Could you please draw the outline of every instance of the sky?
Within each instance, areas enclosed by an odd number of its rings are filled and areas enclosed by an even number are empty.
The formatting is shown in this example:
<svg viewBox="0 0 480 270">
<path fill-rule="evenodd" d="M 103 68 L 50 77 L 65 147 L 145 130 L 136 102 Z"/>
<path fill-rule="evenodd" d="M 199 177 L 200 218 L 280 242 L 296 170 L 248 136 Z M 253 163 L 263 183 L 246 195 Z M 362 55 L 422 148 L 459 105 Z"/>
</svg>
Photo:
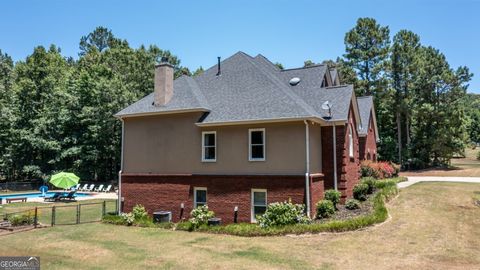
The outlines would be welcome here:
<svg viewBox="0 0 480 270">
<path fill-rule="evenodd" d="M 280 0 L 224 1 L 155 1 L 139 0 L 133 1 L 105 0 L 61 1 L 45 0 L 41 1 L 3 0 L 0 5 L 0 50 L 12 56 L 15 61 L 23 60 L 39 45 L 47 46 L 54 44 L 60 47 L 63 55 L 77 58 L 79 39 L 99 26 L 110 28 L 115 36 L 126 40 L 134 47 L 153 44 L 170 51 L 181 59 L 181 64 L 193 71 L 200 66 L 207 68 L 216 64 L 217 55 L 225 58 L 240 50 L 254 56 L 261 53 L 273 62 L 280 62 L 287 68 L 300 67 L 307 58 L 317 63 L 327 59 L 335 59 L 345 53 L 344 36 L 353 27 L 359 17 L 374 17 L 380 25 L 389 26 L 392 36 L 401 29 L 411 30 L 420 36 L 422 44 L 432 46 L 444 53 L 453 68 L 464 65 L 469 67 L 474 76 L 470 83 L 469 92 L 480 93 L 480 0 L 413 0 L 391 1 L 386 0 L 338 1 L 311 1 L 307 0 L 293 1 Z"/>
</svg>

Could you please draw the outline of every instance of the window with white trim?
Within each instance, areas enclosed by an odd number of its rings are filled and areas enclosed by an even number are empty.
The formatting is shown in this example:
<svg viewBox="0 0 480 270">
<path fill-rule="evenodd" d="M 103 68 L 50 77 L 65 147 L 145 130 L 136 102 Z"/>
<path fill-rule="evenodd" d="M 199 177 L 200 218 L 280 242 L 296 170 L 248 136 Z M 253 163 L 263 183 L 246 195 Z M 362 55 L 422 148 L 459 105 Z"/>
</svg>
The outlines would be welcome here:
<svg viewBox="0 0 480 270">
<path fill-rule="evenodd" d="M 194 187 L 194 208 L 198 208 L 196 207 L 207 205 L 207 188 L 203 187 Z"/>
<path fill-rule="evenodd" d="M 266 129 L 263 128 L 259 129 L 249 129 L 249 161 L 264 161 L 265 159 L 265 130 Z"/>
<path fill-rule="evenodd" d="M 349 155 L 352 159 L 354 157 L 353 142 L 353 131 L 351 126 L 349 123 L 349 133 L 348 137 L 349 141 Z"/>
<path fill-rule="evenodd" d="M 252 206 L 251 213 L 251 220 L 252 222 L 256 222 L 256 217 L 264 214 L 267 208 L 267 190 L 265 189 L 252 189 L 251 194 L 251 208 Z"/>
<path fill-rule="evenodd" d="M 214 131 L 209 131 L 205 132 L 202 132 L 202 161 L 205 162 L 215 162 L 216 160 L 216 132 Z"/>
</svg>

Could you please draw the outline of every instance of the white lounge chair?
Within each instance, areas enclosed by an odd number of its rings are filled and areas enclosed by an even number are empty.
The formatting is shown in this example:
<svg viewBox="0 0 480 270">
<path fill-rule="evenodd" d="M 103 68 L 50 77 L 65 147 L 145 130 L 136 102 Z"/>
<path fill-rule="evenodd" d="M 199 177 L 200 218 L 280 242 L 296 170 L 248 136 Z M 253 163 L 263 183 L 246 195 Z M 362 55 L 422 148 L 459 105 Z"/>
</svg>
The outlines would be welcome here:
<svg viewBox="0 0 480 270">
<path fill-rule="evenodd" d="M 81 185 L 82 184 L 77 184 L 76 186 L 71 188 L 71 190 L 79 190 L 79 189 Z"/>
<path fill-rule="evenodd" d="M 103 191 L 104 192 L 110 192 L 111 191 L 112 185 L 108 185 Z"/>
<path fill-rule="evenodd" d="M 84 184 L 84 186 L 80 188 L 79 187 L 79 191 L 85 191 L 87 189 L 88 185 L 89 184 Z"/>
<path fill-rule="evenodd" d="M 83 191 L 85 191 L 89 192 L 93 191 L 93 190 L 95 186 L 95 184 L 91 184 L 88 188 Z"/>
<path fill-rule="evenodd" d="M 96 192 L 101 192 L 103 189 L 104 185 L 102 184 L 93 190 Z"/>
</svg>

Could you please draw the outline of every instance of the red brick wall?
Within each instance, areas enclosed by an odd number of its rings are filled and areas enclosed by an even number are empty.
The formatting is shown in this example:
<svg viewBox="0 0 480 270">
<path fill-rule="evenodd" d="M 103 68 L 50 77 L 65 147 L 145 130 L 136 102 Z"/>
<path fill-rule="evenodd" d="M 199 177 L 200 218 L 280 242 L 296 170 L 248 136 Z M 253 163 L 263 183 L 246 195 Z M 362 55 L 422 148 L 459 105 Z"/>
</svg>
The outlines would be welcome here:
<svg viewBox="0 0 480 270">
<path fill-rule="evenodd" d="M 316 203 L 322 199 L 324 198 L 324 186 L 323 177 L 311 177 L 310 183 L 311 182 L 310 186 L 311 198 L 310 197 L 311 203 L 311 218 L 315 217 L 316 213 Z"/>
<path fill-rule="evenodd" d="M 349 116 L 349 124 L 352 125 L 354 147 L 354 157 L 350 158 L 349 154 L 348 131 L 348 125 L 336 126 L 336 140 L 337 150 L 336 148 L 338 190 L 342 192 L 342 198 L 344 199 L 353 195 L 353 187 L 359 182 L 359 170 L 360 166 L 359 157 L 359 143 L 357 131 L 357 123 L 353 114 L 353 108 L 351 105 Z M 325 185 L 325 189 L 334 189 L 333 148 L 333 126 L 322 127 L 322 147 L 323 173 L 325 176 L 324 181 Z"/>
<path fill-rule="evenodd" d="M 267 189 L 267 203 L 282 201 L 291 199 L 293 203 L 305 203 L 305 176 L 246 176 L 194 175 L 180 175 L 176 176 L 154 175 L 137 175 L 123 174 L 122 179 L 122 195 L 125 199 L 123 212 L 130 212 L 135 204 L 143 204 L 151 215 L 153 211 L 162 210 L 172 211 L 173 221 L 177 222 L 182 218 L 188 219 L 190 212 L 193 208 L 193 187 L 207 187 L 207 202 L 210 209 L 215 212 L 217 217 L 222 218 L 222 223 L 232 223 L 234 216 L 234 207 L 238 205 L 238 222 L 251 222 L 251 189 Z M 312 191 L 312 198 L 318 198 L 323 195 L 323 183 L 320 178 L 314 178 L 311 183 Z M 185 207 L 184 212 L 181 218 L 181 202 Z M 311 212 L 314 213 L 314 207 Z"/>
<path fill-rule="evenodd" d="M 374 155 L 376 158 L 377 154 L 377 149 L 376 136 L 373 121 L 373 117 L 374 116 L 370 115 L 370 119 L 367 136 L 359 138 L 359 150 L 360 159 L 363 160 L 368 160 L 366 159 L 374 160 Z M 370 153 L 370 158 L 368 158 L 368 153 Z"/>
</svg>

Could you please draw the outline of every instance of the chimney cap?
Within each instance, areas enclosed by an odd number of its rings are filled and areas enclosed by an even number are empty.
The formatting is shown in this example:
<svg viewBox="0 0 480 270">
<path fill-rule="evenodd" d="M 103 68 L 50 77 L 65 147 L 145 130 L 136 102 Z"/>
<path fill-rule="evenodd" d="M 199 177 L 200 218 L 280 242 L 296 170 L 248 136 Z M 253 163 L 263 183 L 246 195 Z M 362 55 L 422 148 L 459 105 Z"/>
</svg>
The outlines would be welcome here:
<svg viewBox="0 0 480 270">
<path fill-rule="evenodd" d="M 168 61 L 169 59 L 168 57 L 162 56 L 160 62 L 160 63 L 155 64 L 155 67 L 168 66 L 172 67 L 173 69 L 173 65 Z"/>
</svg>

